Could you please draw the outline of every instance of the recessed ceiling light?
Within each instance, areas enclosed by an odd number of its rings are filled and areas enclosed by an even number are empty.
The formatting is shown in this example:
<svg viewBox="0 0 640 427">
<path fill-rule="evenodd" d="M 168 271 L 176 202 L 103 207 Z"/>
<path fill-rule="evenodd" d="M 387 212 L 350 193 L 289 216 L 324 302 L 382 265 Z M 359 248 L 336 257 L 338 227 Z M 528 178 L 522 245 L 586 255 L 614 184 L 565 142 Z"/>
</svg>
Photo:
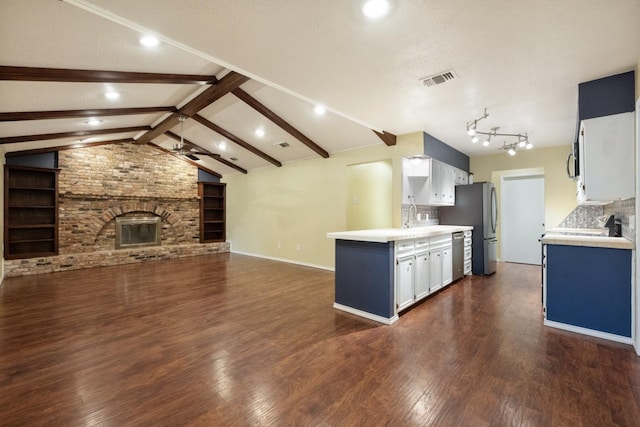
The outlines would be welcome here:
<svg viewBox="0 0 640 427">
<path fill-rule="evenodd" d="M 257 128 L 255 131 L 255 135 L 259 137 L 264 137 L 265 133 L 264 129 L 262 128 Z"/>
<path fill-rule="evenodd" d="M 108 90 L 110 91 L 105 92 L 105 97 L 110 100 L 115 100 L 119 98 L 120 96 L 121 95 L 117 92 L 112 90 Z"/>
<path fill-rule="evenodd" d="M 218 148 L 222 150 L 226 150 L 227 146 L 226 142 L 225 141 L 221 141 L 218 145 Z"/>
<path fill-rule="evenodd" d="M 158 45 L 159 44 L 159 40 L 155 37 L 150 35 L 143 35 L 145 36 L 140 37 L 139 41 L 143 46 L 148 47 L 154 47 Z"/>
<path fill-rule="evenodd" d="M 322 105 L 316 105 L 314 108 L 314 112 L 318 115 L 324 115 L 326 112 L 326 108 Z"/>
<path fill-rule="evenodd" d="M 368 0 L 363 3 L 362 9 L 362 13 L 368 18 L 372 20 L 376 20 L 381 18 L 388 14 L 390 7 L 389 0 Z"/>
<path fill-rule="evenodd" d="M 103 121 L 95 118 L 89 118 L 85 123 L 89 125 L 94 126 L 99 125 Z"/>
</svg>

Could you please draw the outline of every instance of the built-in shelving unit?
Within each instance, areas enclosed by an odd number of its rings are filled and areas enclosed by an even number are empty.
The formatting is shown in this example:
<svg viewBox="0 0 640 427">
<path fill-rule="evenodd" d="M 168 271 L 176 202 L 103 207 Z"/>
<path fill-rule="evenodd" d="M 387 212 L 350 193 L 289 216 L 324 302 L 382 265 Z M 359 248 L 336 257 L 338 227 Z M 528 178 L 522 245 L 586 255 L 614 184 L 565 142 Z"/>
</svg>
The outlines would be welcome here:
<svg viewBox="0 0 640 427">
<path fill-rule="evenodd" d="M 226 184 L 222 183 L 199 182 L 200 212 L 200 243 L 217 242 L 224 242 L 226 238 L 225 225 L 225 194 Z"/>
<path fill-rule="evenodd" d="M 30 258 L 34 257 L 56 255 L 58 250 L 58 169 L 53 169 L 5 165 L 4 226 L 4 259 Z"/>
</svg>

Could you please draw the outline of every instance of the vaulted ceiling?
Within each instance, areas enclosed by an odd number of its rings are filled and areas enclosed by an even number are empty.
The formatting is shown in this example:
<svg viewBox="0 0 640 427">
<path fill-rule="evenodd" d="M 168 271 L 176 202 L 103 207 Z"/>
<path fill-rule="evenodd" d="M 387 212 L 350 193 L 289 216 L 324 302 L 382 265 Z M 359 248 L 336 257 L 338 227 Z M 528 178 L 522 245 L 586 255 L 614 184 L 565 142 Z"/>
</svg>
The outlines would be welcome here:
<svg viewBox="0 0 640 427">
<path fill-rule="evenodd" d="M 535 147 L 569 144 L 575 137 L 578 83 L 634 69 L 640 59 L 640 1 L 618 0 L 613 8 L 610 2 L 594 0 L 543 1 L 535 2 L 490 0 L 486 2 L 392 0 L 392 13 L 381 21 L 367 21 L 360 13 L 361 0 L 312 1 L 308 0 L 232 1 L 192 0 L 186 3 L 167 0 L 3 0 L 0 15 L 0 147 L 5 153 L 32 152 L 122 141 L 153 144 L 169 153 L 182 140 L 199 166 L 219 174 L 244 173 L 258 167 L 276 167 L 293 160 L 329 156 L 335 152 L 376 144 L 394 145 L 394 135 L 424 130 L 469 155 L 493 154 L 496 148 L 471 145 L 464 126 L 487 108 L 490 115 L 482 124 L 509 133 L 527 133 Z M 428 88 L 421 78 L 452 69 L 455 80 Z M 148 48 L 138 43 L 142 34 L 155 34 L 161 44 Z M 323 116 L 313 112 L 318 103 L 328 108 Z M 116 100 L 104 97 L 110 89 L 120 94 Z"/>
</svg>

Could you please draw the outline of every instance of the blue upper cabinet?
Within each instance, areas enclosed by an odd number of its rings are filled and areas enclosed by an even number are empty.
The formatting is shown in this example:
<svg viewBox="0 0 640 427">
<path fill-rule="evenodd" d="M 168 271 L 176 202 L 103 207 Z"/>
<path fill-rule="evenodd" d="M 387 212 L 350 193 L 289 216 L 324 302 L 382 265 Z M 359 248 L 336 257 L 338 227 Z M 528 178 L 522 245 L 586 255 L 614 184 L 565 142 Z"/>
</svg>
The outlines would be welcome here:
<svg viewBox="0 0 640 427">
<path fill-rule="evenodd" d="M 579 84 L 579 122 L 583 120 L 627 112 L 631 112 L 635 110 L 635 75 L 634 71 L 623 73 Z"/>
</svg>

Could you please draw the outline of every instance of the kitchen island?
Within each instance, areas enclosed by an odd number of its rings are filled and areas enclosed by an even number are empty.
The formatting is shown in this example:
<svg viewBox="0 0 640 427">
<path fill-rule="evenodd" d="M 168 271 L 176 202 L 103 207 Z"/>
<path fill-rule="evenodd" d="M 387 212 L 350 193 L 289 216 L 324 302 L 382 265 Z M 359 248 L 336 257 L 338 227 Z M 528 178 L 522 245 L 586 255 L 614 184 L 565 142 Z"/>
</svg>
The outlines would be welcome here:
<svg viewBox="0 0 640 427">
<path fill-rule="evenodd" d="M 468 233 L 470 243 L 471 226 L 432 226 L 402 229 L 398 228 L 351 231 L 328 233 L 326 237 L 336 239 L 335 268 L 335 308 L 386 324 L 391 324 L 398 320 L 399 312 L 452 282 L 452 234 L 460 231 Z"/>
<path fill-rule="evenodd" d="M 543 247 L 543 290 L 544 324 L 548 326 L 629 344 L 632 342 L 632 254 L 635 245 L 625 238 L 553 232 L 545 234 L 541 240 Z"/>
</svg>

